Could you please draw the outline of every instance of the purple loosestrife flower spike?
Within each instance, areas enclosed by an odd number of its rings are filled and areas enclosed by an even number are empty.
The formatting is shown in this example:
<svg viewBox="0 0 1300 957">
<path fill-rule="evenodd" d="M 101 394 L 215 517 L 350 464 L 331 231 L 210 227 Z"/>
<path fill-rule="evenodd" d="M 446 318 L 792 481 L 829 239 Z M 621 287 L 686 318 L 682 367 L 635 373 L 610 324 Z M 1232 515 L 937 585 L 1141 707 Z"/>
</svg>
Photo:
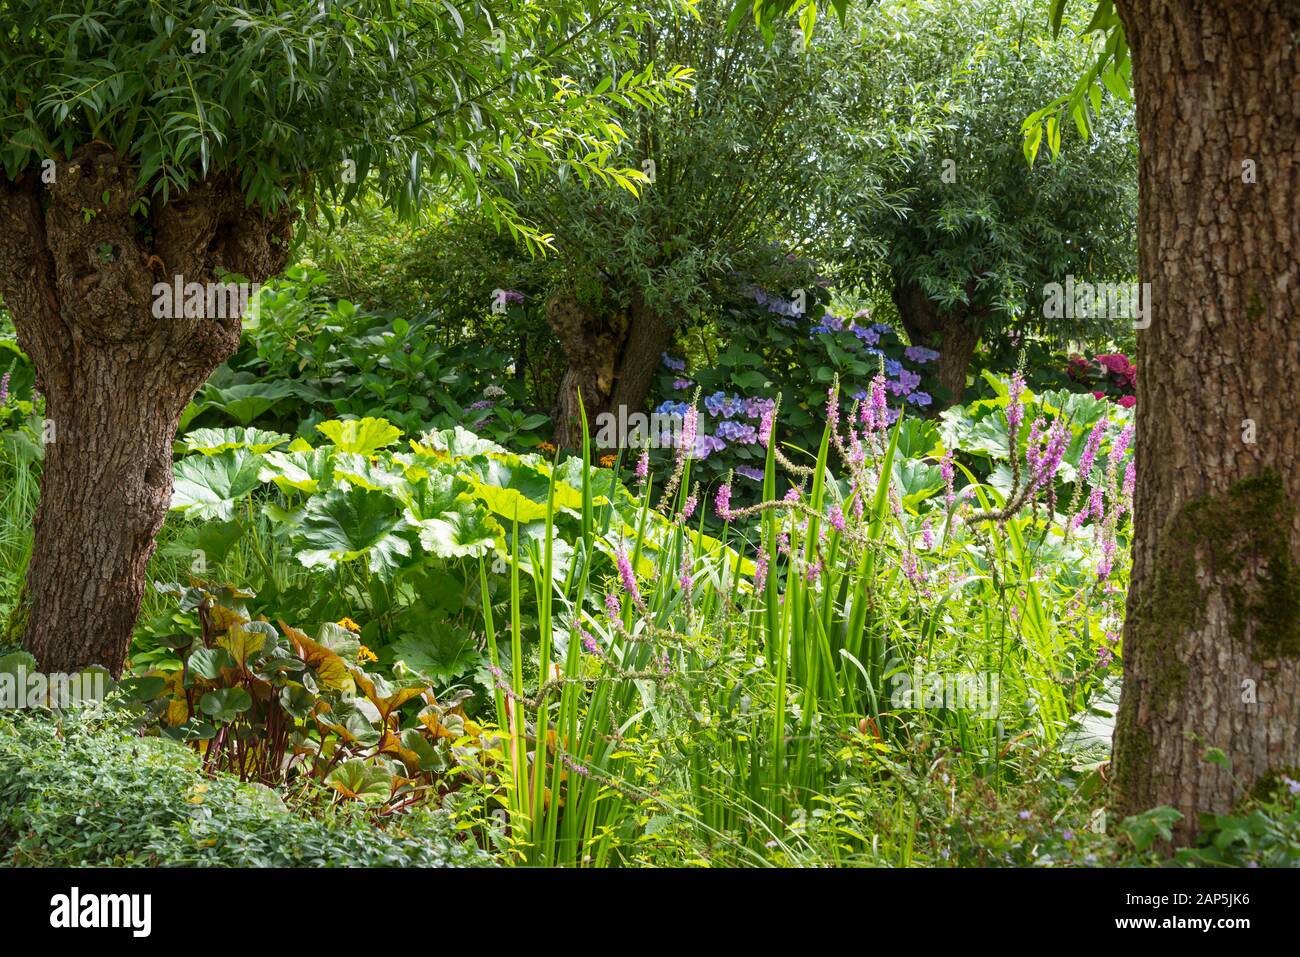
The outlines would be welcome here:
<svg viewBox="0 0 1300 957">
<path fill-rule="evenodd" d="M 0 379 L 0 408 L 4 408 L 7 404 L 8 399 L 11 374 L 7 371 Z"/>
<path fill-rule="evenodd" d="M 1026 448 L 1025 456 L 1027 465 L 1029 466 L 1031 478 L 1038 470 L 1042 454 L 1041 445 L 1042 435 L 1041 430 L 1042 420 L 1040 416 L 1032 422 Z"/>
<path fill-rule="evenodd" d="M 1062 420 L 1057 420 L 1053 424 L 1046 437 L 1044 450 L 1039 462 L 1038 469 L 1035 479 L 1037 485 L 1048 485 L 1052 482 L 1060 465 L 1069 440 L 1069 431 Z"/>
<path fill-rule="evenodd" d="M 838 379 L 837 378 L 827 390 L 826 418 L 832 436 L 837 438 L 838 434 L 840 412 Z"/>
<path fill-rule="evenodd" d="M 758 439 L 762 447 L 766 449 L 770 441 L 774 424 L 775 414 L 776 409 L 775 402 L 764 407 L 761 417 L 758 432 Z"/>
<path fill-rule="evenodd" d="M 1097 570 L 1097 576 L 1099 580 L 1104 580 L 1109 576 L 1113 568 L 1116 546 L 1114 535 L 1104 535 L 1102 545 L 1102 557 Z"/>
<path fill-rule="evenodd" d="M 1013 431 L 1018 430 L 1023 420 L 1023 407 L 1021 403 L 1021 398 L 1025 382 L 1021 373 L 1017 371 L 1012 377 L 1010 382 L 1007 412 L 1007 419 Z"/>
<path fill-rule="evenodd" d="M 625 551 L 619 551 L 616 557 L 618 569 L 623 587 L 635 605 L 642 610 L 645 610 L 645 603 L 640 593 L 630 560 Z"/>
<path fill-rule="evenodd" d="M 872 414 L 872 422 L 871 426 L 873 430 L 884 430 L 888 427 L 889 421 L 887 409 L 886 384 L 883 374 L 877 374 L 872 383 L 870 398 L 870 403 Z"/>
<path fill-rule="evenodd" d="M 857 431 L 850 421 L 848 431 L 850 446 L 849 464 L 851 469 L 861 469 L 865 462 L 865 450 L 860 437 Z"/>
<path fill-rule="evenodd" d="M 940 465 L 941 476 L 945 483 L 945 497 L 946 505 L 951 508 L 955 500 L 954 485 L 955 471 L 953 450 L 948 450 L 941 460 Z"/>
<path fill-rule="evenodd" d="M 828 514 L 828 523 L 838 532 L 844 532 L 846 523 L 844 515 L 840 506 L 836 505 L 829 507 Z"/>
<path fill-rule="evenodd" d="M 902 572 L 906 578 L 914 584 L 922 584 L 926 581 L 926 577 L 924 573 L 918 565 L 915 554 L 909 549 L 903 552 L 900 563 Z"/>
<path fill-rule="evenodd" d="M 588 653 L 597 658 L 604 659 L 605 655 L 603 651 L 592 635 L 579 627 L 579 633 L 584 647 Z"/>
<path fill-rule="evenodd" d="M 1100 521 L 1103 517 L 1104 504 L 1103 489 L 1102 485 L 1097 485 L 1091 490 L 1088 506 L 1084 514 L 1091 514 L 1095 520 Z"/>
<path fill-rule="evenodd" d="M 1086 481 L 1090 474 L 1105 431 L 1106 420 L 1102 419 L 1095 424 L 1090 433 L 1083 452 L 1080 458 L 1078 473 L 1081 481 Z"/>
<path fill-rule="evenodd" d="M 698 425 L 698 410 L 693 404 L 684 415 L 681 440 L 678 450 L 678 459 L 692 455 L 696 441 Z"/>
<path fill-rule="evenodd" d="M 1109 459 L 1112 464 L 1117 463 L 1122 458 L 1133 438 L 1134 434 L 1134 428 L 1132 424 L 1128 424 L 1122 431 L 1116 440 L 1109 453 Z"/>
<path fill-rule="evenodd" d="M 638 481 L 643 483 L 648 478 L 649 470 L 649 454 L 648 449 L 643 449 L 638 459 L 635 471 L 635 476 Z"/>
<path fill-rule="evenodd" d="M 719 517 L 726 521 L 730 521 L 733 514 L 730 507 L 730 500 L 732 492 L 730 475 L 727 481 L 718 489 L 715 499 L 715 509 Z"/>
</svg>

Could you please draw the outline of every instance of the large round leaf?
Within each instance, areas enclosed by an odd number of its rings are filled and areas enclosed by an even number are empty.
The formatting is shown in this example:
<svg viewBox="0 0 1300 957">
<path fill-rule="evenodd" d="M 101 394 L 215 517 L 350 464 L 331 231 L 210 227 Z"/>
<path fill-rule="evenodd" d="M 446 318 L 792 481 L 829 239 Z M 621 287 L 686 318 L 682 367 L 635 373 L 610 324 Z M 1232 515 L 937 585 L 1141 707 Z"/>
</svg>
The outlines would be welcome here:
<svg viewBox="0 0 1300 957">
<path fill-rule="evenodd" d="M 489 440 L 481 438 L 457 425 L 452 429 L 426 433 L 421 438 L 419 443 L 411 443 L 417 452 L 440 452 L 454 458 L 467 458 L 487 453 L 505 451 L 501 446 Z"/>
<path fill-rule="evenodd" d="M 394 661 L 402 661 L 412 670 L 432 678 L 455 678 L 467 672 L 479 661 L 480 655 L 472 637 L 467 630 L 455 628 L 439 621 L 422 634 L 408 634 L 393 645 Z"/>
<path fill-rule="evenodd" d="M 444 558 L 480 557 L 492 550 L 499 540 L 504 548 L 504 528 L 470 500 L 461 499 L 453 504 L 452 508 L 435 517 L 416 520 L 421 546 L 429 553 Z"/>
<path fill-rule="evenodd" d="M 263 460 L 245 449 L 234 449 L 212 455 L 195 455 L 179 460 L 174 466 L 174 488 L 171 508 L 194 518 L 228 520 L 232 518 L 235 506 L 259 485 L 258 473 Z"/>
<path fill-rule="evenodd" d="M 391 793 L 391 776 L 382 768 L 365 762 L 359 759 L 350 759 L 337 766 L 325 779 L 325 784 L 333 788 L 345 797 L 369 803 L 386 801 Z"/>
<path fill-rule="evenodd" d="M 517 456 L 495 454 L 465 463 L 461 476 L 470 484 L 470 494 L 483 502 L 494 512 L 511 522 L 517 518 L 522 524 L 546 517 L 548 498 L 552 484 L 550 476 L 539 467 L 530 466 Z M 580 516 L 582 504 L 581 492 L 556 479 L 555 486 L 555 508 Z"/>
<path fill-rule="evenodd" d="M 266 431 L 254 428 L 227 428 L 223 429 L 201 429 L 188 433 L 181 441 L 186 452 L 200 452 L 204 454 L 211 455 L 233 449 L 247 449 L 256 454 L 267 452 L 289 441 L 289 436 L 281 433 Z"/>
<path fill-rule="evenodd" d="M 202 391 L 199 398 L 199 406 L 219 409 L 242 426 L 248 426 L 251 422 L 270 409 L 280 401 L 294 394 L 295 390 L 287 381 L 272 381 L 235 384 L 222 389 L 209 384 Z"/>
<path fill-rule="evenodd" d="M 340 451 L 368 455 L 395 442 L 401 435 L 401 431 L 387 420 L 382 418 L 365 417 L 361 419 L 343 420 L 330 420 L 316 425 L 317 430 L 327 437 Z"/>
<path fill-rule="evenodd" d="M 373 461 L 368 456 L 350 452 L 339 452 L 334 459 L 334 478 L 338 481 L 345 481 L 352 485 L 374 491 L 382 491 L 396 488 L 405 484 L 406 480 L 402 473 L 388 470 L 383 461 Z"/>
<path fill-rule="evenodd" d="M 204 694 L 200 699 L 199 705 L 202 712 L 217 721 L 231 722 L 241 713 L 252 707 L 252 699 L 248 691 L 241 687 L 221 689 Z"/>
<path fill-rule="evenodd" d="M 354 487 L 346 489 L 337 489 L 309 501 L 294 539 L 298 559 L 306 566 L 333 568 L 342 563 L 364 559 L 372 572 L 385 573 L 397 568 L 403 559 L 410 555 L 410 544 L 401 533 L 408 527 L 399 512 L 397 502 L 383 493 Z"/>
<path fill-rule="evenodd" d="M 271 481 L 283 490 L 292 489 L 313 494 L 331 485 L 333 449 L 323 448 L 302 451 L 292 450 L 287 452 L 271 451 L 264 456 L 264 463 L 257 474 L 261 482 Z"/>
</svg>

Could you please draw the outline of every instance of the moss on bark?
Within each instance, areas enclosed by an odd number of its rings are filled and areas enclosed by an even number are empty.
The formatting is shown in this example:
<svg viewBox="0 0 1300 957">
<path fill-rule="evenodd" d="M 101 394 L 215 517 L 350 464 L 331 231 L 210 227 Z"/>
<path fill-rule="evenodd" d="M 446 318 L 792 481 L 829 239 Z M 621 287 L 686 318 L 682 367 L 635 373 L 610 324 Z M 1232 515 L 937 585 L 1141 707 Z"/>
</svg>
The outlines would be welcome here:
<svg viewBox="0 0 1300 957">
<path fill-rule="evenodd" d="M 1227 605 L 1232 636 L 1248 638 L 1255 661 L 1300 655 L 1300 577 L 1292 551 L 1291 532 L 1295 508 L 1278 474 L 1271 470 L 1235 483 L 1224 493 L 1194 499 L 1183 506 L 1168 527 L 1157 551 L 1154 586 L 1136 613 L 1135 629 L 1158 703 L 1180 693 L 1187 681 L 1186 665 L 1177 653 L 1183 636 L 1204 626 L 1211 589 L 1220 590 Z"/>
</svg>

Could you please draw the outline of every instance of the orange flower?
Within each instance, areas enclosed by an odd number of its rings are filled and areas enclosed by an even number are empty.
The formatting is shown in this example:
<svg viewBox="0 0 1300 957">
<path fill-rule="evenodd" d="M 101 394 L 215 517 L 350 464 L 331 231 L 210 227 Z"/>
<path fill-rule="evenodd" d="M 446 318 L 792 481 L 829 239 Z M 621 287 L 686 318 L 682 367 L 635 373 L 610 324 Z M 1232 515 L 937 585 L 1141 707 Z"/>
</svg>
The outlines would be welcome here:
<svg viewBox="0 0 1300 957">
<path fill-rule="evenodd" d="M 335 623 L 353 633 L 359 633 L 361 630 L 360 626 L 350 618 L 346 616 L 342 619 Z"/>
<path fill-rule="evenodd" d="M 378 660 L 377 656 L 370 649 L 364 645 L 360 645 L 357 657 L 359 662 L 374 662 Z"/>
<path fill-rule="evenodd" d="M 537 448 L 541 451 L 548 454 L 554 454 L 556 451 L 556 447 L 550 442 L 543 441 L 538 444 Z"/>
<path fill-rule="evenodd" d="M 617 456 L 614 454 L 607 454 L 600 457 L 600 463 L 602 467 L 611 468 L 617 460 Z"/>
</svg>

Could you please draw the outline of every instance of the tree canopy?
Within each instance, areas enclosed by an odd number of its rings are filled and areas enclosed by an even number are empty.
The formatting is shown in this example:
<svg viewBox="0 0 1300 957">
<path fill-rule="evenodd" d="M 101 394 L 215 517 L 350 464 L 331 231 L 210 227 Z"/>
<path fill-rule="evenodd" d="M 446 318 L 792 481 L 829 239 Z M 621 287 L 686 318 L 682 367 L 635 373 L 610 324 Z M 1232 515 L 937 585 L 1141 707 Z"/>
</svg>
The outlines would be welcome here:
<svg viewBox="0 0 1300 957">
<path fill-rule="evenodd" d="M 583 89 L 557 66 L 578 51 L 590 62 L 607 62 L 634 47 L 649 14 L 594 0 L 511 0 L 458 7 L 444 0 L 217 3 L 182 0 L 146 4 L 125 0 L 88 6 L 70 0 L 2 0 L 0 14 L 7 27 L 1 38 L 0 99 L 14 108 L 0 115 L 0 167 L 9 178 L 99 140 L 136 165 L 143 204 L 165 202 L 211 173 L 234 172 L 247 201 L 269 212 L 289 203 L 333 204 L 370 187 L 399 212 L 412 213 L 448 184 L 482 202 L 499 222 L 518 226 L 518 219 L 486 184 L 495 178 L 510 181 L 560 165 L 634 185 L 641 172 L 611 165 L 611 156 L 625 135 L 615 114 L 622 106 L 660 104 L 690 83 L 685 71 L 623 71 Z"/>
</svg>

